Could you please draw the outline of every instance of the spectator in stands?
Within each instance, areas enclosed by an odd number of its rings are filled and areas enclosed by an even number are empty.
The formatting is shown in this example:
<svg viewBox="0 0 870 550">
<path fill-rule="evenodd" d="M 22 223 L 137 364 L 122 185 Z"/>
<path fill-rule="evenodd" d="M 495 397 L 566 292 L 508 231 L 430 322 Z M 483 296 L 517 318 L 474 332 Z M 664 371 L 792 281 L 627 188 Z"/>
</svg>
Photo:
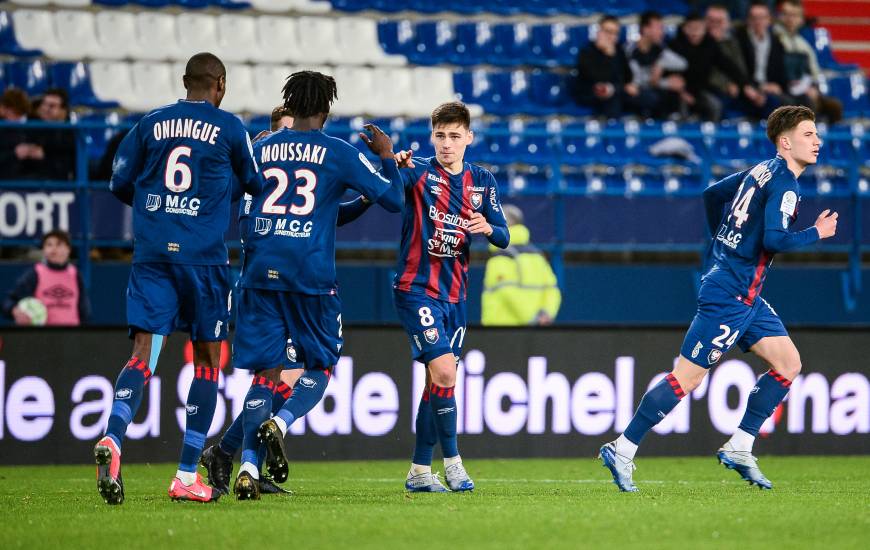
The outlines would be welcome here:
<svg viewBox="0 0 870 550">
<path fill-rule="evenodd" d="M 685 80 L 681 73 L 687 69 L 687 61 L 663 45 L 665 33 L 662 17 L 658 12 L 648 11 L 641 14 L 639 26 L 640 38 L 626 49 L 626 53 L 632 73 L 632 80 L 638 87 L 639 93 L 634 102 L 639 114 L 644 117 L 666 118 L 680 110 L 680 95 L 685 89 Z"/>
<path fill-rule="evenodd" d="M 4 129 L 0 154 L 1 179 L 39 179 L 62 180 L 72 179 L 75 167 L 75 143 L 74 136 L 70 131 L 61 129 L 56 130 L 32 129 Z M 35 119 L 53 122 L 66 121 L 69 115 L 66 92 L 59 89 L 49 89 L 43 97 L 36 103 Z M 23 102 L 26 97 L 20 90 L 10 89 L 5 92 L 2 100 L 4 120 L 23 121 L 27 119 Z"/>
<path fill-rule="evenodd" d="M 717 42 L 722 53 L 736 65 L 744 79 L 748 81 L 748 73 L 744 63 L 740 46 L 732 32 L 731 20 L 728 9 L 723 4 L 712 4 L 707 7 L 705 15 L 706 32 Z M 711 85 L 719 96 L 729 101 L 736 101 L 740 99 L 741 91 L 738 86 L 731 78 L 718 68 L 714 68 L 711 74 Z M 761 96 L 756 93 L 751 96 L 756 98 Z"/>
<path fill-rule="evenodd" d="M 62 129 L 42 130 L 35 152 L 42 165 L 40 171 L 43 178 L 55 180 L 72 180 L 75 173 L 75 155 L 76 151 L 75 136 L 70 130 Z M 67 92 L 60 88 L 49 88 L 41 98 L 36 102 L 34 110 L 37 118 L 45 122 L 69 122 L 69 102 Z"/>
<path fill-rule="evenodd" d="M 529 243 L 529 230 L 523 223 L 523 213 L 516 205 L 504 204 L 503 211 L 511 233 L 511 245 L 503 250 L 490 246 L 493 255 L 486 263 L 481 318 L 482 325 L 518 326 L 550 325 L 556 317 L 561 303 L 561 295 L 556 278 L 544 254 Z"/>
<path fill-rule="evenodd" d="M 74 265 L 70 264 L 71 244 L 69 233 L 62 230 L 52 230 L 42 238 L 43 261 L 37 263 L 20 276 L 15 286 L 7 295 L 2 304 L 2 312 L 5 316 L 13 318 L 17 325 L 33 325 L 32 320 L 18 304 L 24 298 L 35 297 L 45 305 L 47 316 L 45 325 L 77 326 L 86 322 L 90 314 L 90 304 L 84 288 L 82 277 Z"/>
<path fill-rule="evenodd" d="M 781 42 L 772 32 L 772 19 L 769 5 L 763 0 L 755 0 L 751 3 L 746 19 L 746 25 L 735 33 L 750 80 L 765 97 L 765 103 L 753 102 L 755 108 L 749 107 L 748 114 L 765 119 L 778 105 L 799 104 L 809 106 L 809 98 L 804 94 L 792 95 L 788 93 L 788 81 L 785 64 L 785 51 Z"/>
<path fill-rule="evenodd" d="M 606 15 L 599 20 L 599 28 L 594 41 L 580 51 L 577 63 L 577 82 L 575 88 L 575 102 L 591 107 L 600 115 L 610 118 L 619 118 L 623 113 L 624 104 L 639 95 L 639 89 L 632 81 L 632 74 L 624 51 L 619 44 L 620 26 L 619 22 L 614 16 Z"/>
<path fill-rule="evenodd" d="M 681 96 L 688 106 L 690 111 L 705 120 L 717 121 L 721 118 L 723 107 L 722 101 L 718 97 L 711 81 L 713 69 L 718 68 L 743 90 L 748 83 L 738 67 L 723 53 L 715 39 L 707 33 L 704 20 L 698 13 L 692 13 L 685 18 L 677 35 L 670 43 L 670 48 L 688 62 L 688 67 L 685 73 L 686 88 Z"/>
<path fill-rule="evenodd" d="M 31 139 L 26 129 L 18 128 L 3 128 L 0 132 L 0 179 L 21 179 L 26 171 L 28 162 L 27 157 Z M 3 121 L 23 123 L 27 121 L 30 108 L 30 102 L 25 92 L 17 88 L 11 87 L 5 90 L 0 98 L 0 117 Z"/>
<path fill-rule="evenodd" d="M 843 106 L 839 99 L 821 94 L 819 87 L 821 72 L 815 50 L 799 32 L 804 23 L 803 7 L 799 0 L 784 0 L 779 7 L 779 23 L 774 27 L 776 35 L 782 43 L 785 53 L 785 70 L 788 81 L 787 93 L 794 96 L 806 95 L 809 100 L 809 107 L 815 111 L 818 118 L 822 118 L 831 123 L 835 123 L 842 119 Z"/>
</svg>

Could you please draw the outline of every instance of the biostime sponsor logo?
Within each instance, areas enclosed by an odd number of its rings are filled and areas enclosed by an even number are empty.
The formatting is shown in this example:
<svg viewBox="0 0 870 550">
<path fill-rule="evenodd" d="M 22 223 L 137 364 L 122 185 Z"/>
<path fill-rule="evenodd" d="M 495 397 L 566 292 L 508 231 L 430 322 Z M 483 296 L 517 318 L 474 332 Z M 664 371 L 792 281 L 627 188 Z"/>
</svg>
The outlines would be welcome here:
<svg viewBox="0 0 870 550">
<path fill-rule="evenodd" d="M 455 390 L 459 419 L 458 430 L 463 433 L 508 436 L 519 434 L 572 434 L 595 435 L 625 430 L 637 404 L 634 398 L 666 376 L 664 371 L 647 380 L 637 380 L 634 357 L 616 357 L 611 372 L 587 372 L 572 380 L 563 372 L 549 370 L 547 357 L 530 356 L 522 372 L 504 372 L 487 365 L 484 353 L 472 349 L 460 363 Z M 71 392 L 57 393 L 45 378 L 34 376 L 7 379 L 6 363 L 0 360 L 0 438 L 32 443 L 67 430 L 75 439 L 91 441 L 103 434 L 112 407 L 113 379 L 90 374 L 75 381 Z M 290 434 L 385 436 L 395 430 L 413 430 L 417 405 L 425 383 L 425 369 L 416 367 L 410 389 L 410 426 L 399 426 L 400 389 L 388 373 L 371 371 L 356 377 L 352 357 L 342 357 L 321 401 L 306 417 L 290 425 Z M 844 435 L 870 433 L 870 383 L 864 373 L 854 372 L 830 376 L 816 372 L 799 375 L 792 383 L 778 426 L 769 419 L 762 431 L 783 430 L 793 435 L 802 433 Z M 661 434 L 690 432 L 692 407 L 706 408 L 705 420 L 722 434 L 730 434 L 740 422 L 748 396 L 756 384 L 757 374 L 743 361 L 732 358 L 713 370 L 699 388 L 689 394 L 654 430 Z M 187 363 L 174 382 L 175 434 L 161 434 L 161 400 L 171 398 L 163 394 L 160 376 L 151 377 L 137 418 L 145 418 L 130 425 L 126 437 L 133 439 L 181 436 L 186 419 L 185 402 L 193 375 L 193 364 Z M 248 371 L 235 370 L 229 375 L 221 374 L 215 414 L 207 435 L 213 436 L 243 409 L 252 377 Z M 71 400 L 71 414 L 63 419 L 56 416 L 56 398 Z"/>
<path fill-rule="evenodd" d="M 428 215 L 431 220 L 444 224 L 459 227 L 463 229 L 467 229 L 470 221 L 457 214 L 447 213 L 443 212 L 433 205 L 428 208 L 429 210 Z"/>
</svg>

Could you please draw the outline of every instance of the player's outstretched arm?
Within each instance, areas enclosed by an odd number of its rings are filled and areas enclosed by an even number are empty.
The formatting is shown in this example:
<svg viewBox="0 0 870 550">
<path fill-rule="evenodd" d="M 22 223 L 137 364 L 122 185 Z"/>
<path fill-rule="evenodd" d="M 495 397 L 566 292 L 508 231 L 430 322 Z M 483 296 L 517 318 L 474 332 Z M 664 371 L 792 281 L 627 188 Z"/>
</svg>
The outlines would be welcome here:
<svg viewBox="0 0 870 550">
<path fill-rule="evenodd" d="M 404 205 L 404 186 L 403 179 L 396 162 L 391 139 L 378 126 L 366 123 L 365 128 L 371 135 L 364 132 L 358 134 L 371 151 L 381 159 L 383 175 L 379 174 L 369 165 L 369 174 L 365 174 L 356 167 L 351 180 L 351 186 L 363 193 L 368 199 L 376 202 L 389 212 L 400 212 Z M 368 164 L 364 156 L 360 154 L 360 160 Z M 383 182 L 389 183 L 388 188 L 383 187 Z"/>
<path fill-rule="evenodd" d="M 139 139 L 139 126 L 137 123 L 121 141 L 113 161 L 113 173 L 109 185 L 109 190 L 123 203 L 132 206 L 134 197 L 134 184 L 136 177 L 141 171 L 144 159 Z"/>
<path fill-rule="evenodd" d="M 240 188 L 233 183 L 233 199 L 239 198 L 245 193 L 255 196 L 259 195 L 264 187 L 264 181 L 255 159 L 253 145 L 247 132 L 241 121 L 233 117 L 236 126 L 232 141 L 231 160 L 232 169 L 238 181 Z"/>
<path fill-rule="evenodd" d="M 771 228 L 766 225 L 764 236 L 764 248 L 773 253 L 784 252 L 800 248 L 814 243 L 821 239 L 829 238 L 835 235 L 837 223 L 838 213 L 826 209 L 819 216 L 813 226 L 798 232 L 790 232 L 786 229 Z"/>
<path fill-rule="evenodd" d="M 711 235 L 715 235 L 721 222 L 725 205 L 732 200 L 740 184 L 748 172 L 744 171 L 726 177 L 710 186 L 703 191 L 703 198 L 708 226 Z"/>
<path fill-rule="evenodd" d="M 337 226 L 342 226 L 355 220 L 365 213 L 372 203 L 363 196 L 360 196 L 355 199 L 347 202 L 341 203 L 339 206 L 337 222 Z"/>
</svg>

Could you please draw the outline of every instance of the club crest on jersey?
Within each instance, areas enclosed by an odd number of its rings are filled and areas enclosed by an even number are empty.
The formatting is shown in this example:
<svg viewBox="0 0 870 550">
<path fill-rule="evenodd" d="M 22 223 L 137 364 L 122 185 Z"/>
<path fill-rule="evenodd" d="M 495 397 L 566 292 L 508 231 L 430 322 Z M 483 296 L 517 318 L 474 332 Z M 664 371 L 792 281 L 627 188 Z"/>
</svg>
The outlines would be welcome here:
<svg viewBox="0 0 870 550">
<path fill-rule="evenodd" d="M 699 354 L 703 347 L 703 343 L 699 341 L 693 349 L 692 353 L 691 354 L 691 358 L 693 359 L 697 358 Z"/>
<path fill-rule="evenodd" d="M 472 193 L 470 196 L 470 201 L 473 208 L 477 209 L 481 207 L 483 198 L 481 193 Z"/>
<path fill-rule="evenodd" d="M 426 341 L 430 344 L 435 344 L 439 339 L 439 333 L 437 328 L 429 328 L 424 331 L 424 337 Z"/>
<path fill-rule="evenodd" d="M 255 232 L 261 235 L 267 235 L 270 231 L 272 227 L 272 220 L 267 218 L 263 218 L 257 217 L 255 221 Z"/>
<path fill-rule="evenodd" d="M 294 345 L 288 341 L 286 352 L 287 359 L 292 363 L 297 362 L 297 352 Z"/>
<path fill-rule="evenodd" d="M 712 349 L 708 356 L 708 362 L 711 366 L 716 363 L 721 359 L 722 355 L 722 351 L 717 349 Z"/>
<path fill-rule="evenodd" d="M 148 194 L 146 202 L 146 210 L 150 212 L 156 211 L 160 208 L 161 204 L 161 196 L 153 194 Z"/>
</svg>

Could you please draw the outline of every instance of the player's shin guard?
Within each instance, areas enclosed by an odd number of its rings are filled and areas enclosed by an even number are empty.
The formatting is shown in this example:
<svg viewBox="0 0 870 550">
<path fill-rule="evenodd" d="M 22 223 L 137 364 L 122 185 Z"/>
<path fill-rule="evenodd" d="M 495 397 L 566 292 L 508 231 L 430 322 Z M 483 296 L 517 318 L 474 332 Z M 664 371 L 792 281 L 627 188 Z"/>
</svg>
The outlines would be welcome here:
<svg viewBox="0 0 870 550">
<path fill-rule="evenodd" d="M 685 395 L 685 393 L 676 379 L 672 374 L 669 374 L 644 395 L 638 408 L 623 435 L 633 444 L 638 445 L 647 432 L 667 416 Z"/>
<path fill-rule="evenodd" d="M 433 456 L 434 447 L 438 440 L 438 436 L 430 402 L 430 394 L 428 388 L 425 387 L 419 404 L 415 427 L 416 427 L 416 441 L 412 463 L 417 465 L 424 466 L 431 465 Z"/>
<path fill-rule="evenodd" d="M 765 420 L 772 415 L 776 408 L 788 393 L 791 382 L 774 370 L 770 369 L 758 379 L 757 383 L 750 393 L 746 411 L 738 429 L 756 437 Z"/>
<path fill-rule="evenodd" d="M 459 455 L 457 439 L 457 419 L 456 400 L 454 394 L 454 387 L 445 388 L 432 383 L 429 388 L 431 413 L 433 417 L 436 430 L 442 448 L 442 452 L 445 459 L 455 457 Z"/>
<path fill-rule="evenodd" d="M 293 388 L 290 396 L 275 416 L 283 421 L 282 431 L 286 430 L 295 420 L 304 416 L 322 399 L 330 378 L 330 372 L 326 370 L 314 369 L 306 369 Z"/>
<path fill-rule="evenodd" d="M 255 466 L 253 476 L 258 480 L 259 464 L 259 451 L 260 443 L 257 437 L 257 431 L 261 424 L 270 418 L 273 395 L 275 384 L 262 376 L 255 376 L 246 396 L 242 413 L 244 429 L 244 434 L 241 463 L 248 463 Z"/>
<path fill-rule="evenodd" d="M 141 404 L 145 386 L 152 375 L 151 371 L 144 361 L 134 356 L 127 363 L 116 381 L 114 399 L 106 433 L 116 444 L 119 450 L 128 427 Z"/>
<path fill-rule="evenodd" d="M 217 397 L 219 369 L 197 365 L 188 395 L 186 406 L 186 424 L 182 451 L 178 469 L 183 472 L 195 472 L 205 441 L 207 433 L 213 418 Z"/>
</svg>

